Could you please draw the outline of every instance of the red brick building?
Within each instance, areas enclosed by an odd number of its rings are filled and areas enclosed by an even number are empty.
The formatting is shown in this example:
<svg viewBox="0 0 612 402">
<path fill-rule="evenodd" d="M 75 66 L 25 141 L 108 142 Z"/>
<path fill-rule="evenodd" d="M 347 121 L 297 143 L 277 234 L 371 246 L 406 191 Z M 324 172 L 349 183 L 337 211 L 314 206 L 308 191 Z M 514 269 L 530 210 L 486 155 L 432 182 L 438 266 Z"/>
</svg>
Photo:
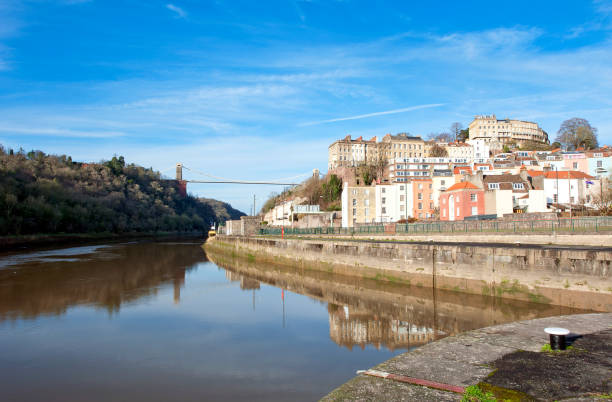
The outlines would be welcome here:
<svg viewBox="0 0 612 402">
<path fill-rule="evenodd" d="M 453 185 L 445 191 L 440 194 L 440 220 L 449 221 L 462 220 L 466 217 L 478 215 L 484 215 L 485 211 L 484 200 L 484 190 L 469 182 L 461 182 Z"/>
</svg>

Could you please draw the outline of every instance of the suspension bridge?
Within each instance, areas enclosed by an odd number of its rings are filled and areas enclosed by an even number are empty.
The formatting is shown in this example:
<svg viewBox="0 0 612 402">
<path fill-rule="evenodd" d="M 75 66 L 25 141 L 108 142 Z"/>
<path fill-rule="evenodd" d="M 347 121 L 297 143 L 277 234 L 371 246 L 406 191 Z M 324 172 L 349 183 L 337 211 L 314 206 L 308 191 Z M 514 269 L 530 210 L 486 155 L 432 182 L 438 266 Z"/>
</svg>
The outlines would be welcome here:
<svg viewBox="0 0 612 402">
<path fill-rule="evenodd" d="M 305 178 L 310 175 L 320 174 L 316 168 L 314 172 L 303 173 L 295 176 L 277 179 L 267 180 L 254 180 L 232 179 L 215 176 L 186 166 L 180 163 L 176 163 L 176 175 L 174 180 L 181 182 L 188 183 L 224 184 L 260 185 L 298 186 L 300 183 L 296 180 L 300 178 Z M 206 179 L 185 179 L 183 176 L 183 169 L 188 170 L 192 175 L 203 177 Z"/>
</svg>

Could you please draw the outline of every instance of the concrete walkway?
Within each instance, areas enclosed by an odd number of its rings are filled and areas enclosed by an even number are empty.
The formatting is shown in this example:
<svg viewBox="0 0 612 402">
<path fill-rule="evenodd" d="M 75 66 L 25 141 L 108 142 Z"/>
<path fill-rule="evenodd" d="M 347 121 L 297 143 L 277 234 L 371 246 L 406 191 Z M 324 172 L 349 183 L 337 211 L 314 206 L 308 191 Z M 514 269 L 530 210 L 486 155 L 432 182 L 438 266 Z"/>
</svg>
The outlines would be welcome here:
<svg viewBox="0 0 612 402">
<path fill-rule="evenodd" d="M 541 352 L 542 347 L 548 342 L 548 337 L 544 332 L 545 327 L 565 327 L 575 336 L 599 333 L 604 335 L 598 338 L 594 336 L 585 336 L 585 345 L 591 344 L 606 343 L 603 347 L 580 349 L 584 367 L 578 368 L 582 371 L 597 373 L 604 376 L 604 388 L 610 392 L 612 385 L 612 344 L 608 344 L 612 338 L 612 313 L 554 317 L 518 322 L 474 330 L 457 336 L 445 338 L 389 360 L 373 368 L 383 372 L 455 386 L 464 387 L 477 384 L 490 377 L 501 358 L 516 352 L 537 356 L 527 352 Z M 338 388 L 321 400 L 326 401 L 456 401 L 462 399 L 460 394 L 368 375 L 359 375 Z M 569 400 L 597 400 L 586 392 L 569 384 Z M 546 389 L 530 390 L 535 398 L 545 400 L 549 399 Z M 521 380 L 505 388 L 521 391 Z M 567 373 L 562 373 L 556 381 L 567 381 Z M 507 378 L 500 378 L 498 382 L 504 383 Z M 547 367 L 535 367 L 547 371 Z M 589 359 L 593 354 L 597 359 Z"/>
</svg>

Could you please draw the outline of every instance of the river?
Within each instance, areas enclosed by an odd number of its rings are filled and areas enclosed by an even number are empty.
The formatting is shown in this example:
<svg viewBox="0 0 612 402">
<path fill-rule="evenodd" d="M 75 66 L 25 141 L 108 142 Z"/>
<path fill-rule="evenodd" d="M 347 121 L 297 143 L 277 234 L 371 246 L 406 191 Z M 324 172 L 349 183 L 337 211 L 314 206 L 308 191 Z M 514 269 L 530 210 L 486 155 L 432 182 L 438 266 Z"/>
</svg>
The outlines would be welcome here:
<svg viewBox="0 0 612 402">
<path fill-rule="evenodd" d="M 584 312 L 580 310 L 497 299 L 367 280 L 358 280 L 326 274 L 223 260 L 218 265 L 207 258 L 200 243 L 190 241 L 158 242 L 151 241 L 54 248 L 0 254 L 0 400 L 91 401 L 243 400 L 254 401 L 316 400 L 355 375 L 355 370 L 366 369 L 405 351 L 441 337 L 485 326 L 523 319 Z"/>
</svg>

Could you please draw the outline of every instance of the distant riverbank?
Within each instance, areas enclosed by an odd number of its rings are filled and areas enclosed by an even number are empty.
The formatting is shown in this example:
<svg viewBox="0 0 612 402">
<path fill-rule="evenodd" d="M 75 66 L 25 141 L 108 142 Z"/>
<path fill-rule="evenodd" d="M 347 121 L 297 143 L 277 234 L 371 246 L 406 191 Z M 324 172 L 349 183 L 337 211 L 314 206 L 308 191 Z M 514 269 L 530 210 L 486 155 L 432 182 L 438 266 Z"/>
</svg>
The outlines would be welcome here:
<svg viewBox="0 0 612 402">
<path fill-rule="evenodd" d="M 139 232 L 119 233 L 102 232 L 98 233 L 76 233 L 70 234 L 66 233 L 52 234 L 41 234 L 14 236 L 6 236 L 0 237 L 0 250 L 11 250 L 35 247 L 68 244 L 79 244 L 96 242 L 101 241 L 114 241 L 136 239 L 156 239 L 179 238 L 200 238 L 204 241 L 208 234 L 201 232 L 151 232 L 147 233 Z"/>
</svg>

